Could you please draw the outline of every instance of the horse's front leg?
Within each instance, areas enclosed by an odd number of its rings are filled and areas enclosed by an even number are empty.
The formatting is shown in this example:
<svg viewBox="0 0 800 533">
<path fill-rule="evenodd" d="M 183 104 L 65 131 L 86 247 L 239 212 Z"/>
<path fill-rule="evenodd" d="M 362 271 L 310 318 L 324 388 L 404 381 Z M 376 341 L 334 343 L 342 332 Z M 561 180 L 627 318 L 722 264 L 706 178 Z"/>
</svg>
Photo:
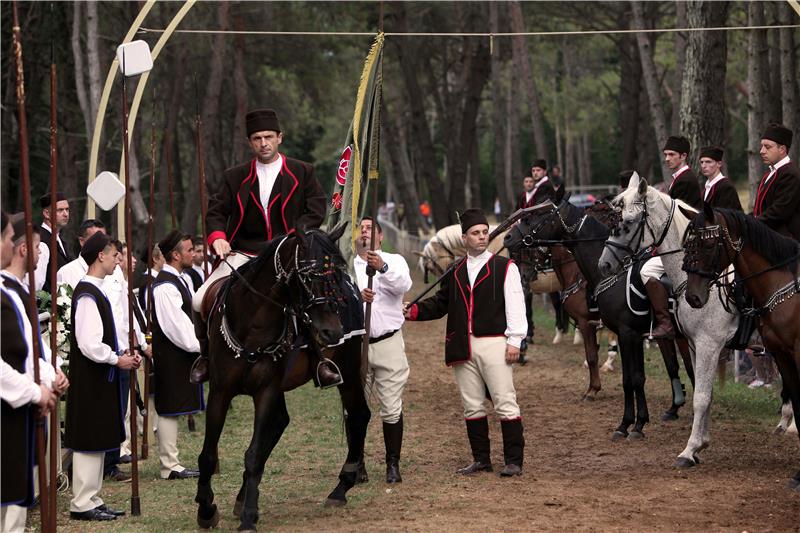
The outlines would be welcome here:
<svg viewBox="0 0 800 533">
<path fill-rule="evenodd" d="M 636 400 L 636 420 L 634 428 L 628 438 L 631 440 L 640 439 L 644 437 L 643 427 L 649 422 L 649 414 L 646 400 L 645 389 L 646 375 L 645 375 L 643 342 L 639 342 L 631 362 L 632 372 L 631 381 Z"/>
<path fill-rule="evenodd" d="M 363 383 L 360 377 L 360 365 L 354 363 L 361 358 L 357 356 L 348 358 L 349 363 L 344 371 L 347 375 L 343 384 L 338 387 L 346 415 L 345 419 L 348 448 L 347 458 L 339 474 L 339 483 L 328 496 L 325 503 L 326 506 L 341 506 L 347 503 L 346 494 L 356 483 L 358 475 L 358 466 L 363 457 L 366 434 L 371 415 L 364 393 Z M 356 340 L 351 339 L 351 355 L 360 351 L 360 343 Z"/>
<path fill-rule="evenodd" d="M 617 428 L 612 435 L 612 440 L 617 440 L 626 438 L 629 434 L 628 429 L 635 419 L 635 397 L 633 388 L 632 375 L 633 371 L 632 362 L 636 348 L 636 344 L 641 342 L 636 333 L 629 330 L 624 332 L 621 328 L 619 338 L 619 343 L 622 372 L 622 382 L 624 394 L 624 412 L 621 424 Z"/>
<path fill-rule="evenodd" d="M 258 507 L 259 487 L 263 474 L 266 461 L 288 425 L 290 420 L 286 407 L 284 395 L 280 386 L 280 379 L 273 379 L 270 383 L 257 391 L 253 398 L 255 408 L 253 437 L 245 454 L 244 497 L 240 520 L 239 531 L 255 531 L 258 518 Z"/>
<path fill-rule="evenodd" d="M 694 414 L 691 434 L 685 448 L 678 457 L 675 463 L 676 467 L 681 468 L 692 467 L 699 463 L 697 453 L 709 445 L 709 425 L 715 375 L 721 345 L 712 338 L 703 336 L 694 338 L 695 352 L 694 364 L 695 368 L 695 384 L 693 394 L 693 408 Z"/>
<path fill-rule="evenodd" d="M 588 366 L 590 379 L 588 388 L 583 397 L 583 400 L 594 400 L 597 394 L 601 389 L 601 380 L 599 372 L 598 359 L 598 346 L 596 329 L 589 324 L 585 317 L 582 317 L 577 320 L 578 329 L 582 334 L 586 360 Z"/>
<path fill-rule="evenodd" d="M 198 459 L 199 475 L 195 500 L 198 504 L 197 521 L 200 527 L 206 529 L 215 527 L 219 520 L 219 514 L 214 503 L 214 495 L 210 482 L 218 460 L 218 442 L 223 429 L 228 409 L 231 401 L 231 397 L 220 393 L 213 386 L 209 391 L 206 414 L 206 426 L 203 447 Z"/>
<path fill-rule="evenodd" d="M 679 365 L 674 340 L 660 339 L 657 342 L 670 380 L 672 392 L 672 405 L 661 416 L 661 421 L 673 421 L 678 419 L 678 412 L 681 406 L 685 405 L 685 394 L 683 385 L 680 380 L 679 371 Z"/>
</svg>

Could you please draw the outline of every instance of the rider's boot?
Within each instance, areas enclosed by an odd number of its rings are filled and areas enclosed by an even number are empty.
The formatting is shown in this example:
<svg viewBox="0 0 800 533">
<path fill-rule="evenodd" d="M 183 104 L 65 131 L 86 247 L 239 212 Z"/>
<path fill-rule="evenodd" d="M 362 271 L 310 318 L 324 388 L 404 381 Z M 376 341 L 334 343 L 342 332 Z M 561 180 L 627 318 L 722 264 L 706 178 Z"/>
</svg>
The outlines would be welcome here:
<svg viewBox="0 0 800 533">
<path fill-rule="evenodd" d="M 399 419 L 395 424 L 383 423 L 383 431 L 386 454 L 386 483 L 398 483 L 403 481 L 399 470 L 399 462 L 401 450 L 403 433 L 403 419 L 402 412 Z"/>
<path fill-rule="evenodd" d="M 337 386 L 343 383 L 343 379 L 336 366 L 330 359 L 320 357 L 318 361 L 316 372 L 320 387 L 324 389 Z"/>
<path fill-rule="evenodd" d="M 643 337 L 651 337 L 655 339 L 674 339 L 675 335 L 669 311 L 668 293 L 664 285 L 657 280 L 650 278 L 645 285 L 647 293 L 654 311 L 655 326 L 650 334 L 644 334 Z"/>
<path fill-rule="evenodd" d="M 207 327 L 200 314 L 195 312 L 193 315 L 193 320 L 195 327 L 195 332 L 200 344 L 201 352 L 192 365 L 190 372 L 190 382 L 194 384 L 200 384 L 209 380 L 208 359 L 208 344 Z"/>
</svg>

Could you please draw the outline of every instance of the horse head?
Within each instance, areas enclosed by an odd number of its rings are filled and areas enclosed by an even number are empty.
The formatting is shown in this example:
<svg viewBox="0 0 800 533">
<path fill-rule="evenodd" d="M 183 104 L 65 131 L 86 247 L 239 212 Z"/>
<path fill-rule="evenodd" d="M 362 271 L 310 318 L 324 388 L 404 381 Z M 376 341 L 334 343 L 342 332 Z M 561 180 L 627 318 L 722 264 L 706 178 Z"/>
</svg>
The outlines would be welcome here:
<svg viewBox="0 0 800 533">
<path fill-rule="evenodd" d="M 567 200 L 559 195 L 555 203 L 549 199 L 535 206 L 509 230 L 504 239 L 504 246 L 513 254 L 524 248 L 535 246 L 538 240 L 555 240 L 565 238 L 570 228 L 565 221 L 566 214 L 570 208 Z"/>
</svg>

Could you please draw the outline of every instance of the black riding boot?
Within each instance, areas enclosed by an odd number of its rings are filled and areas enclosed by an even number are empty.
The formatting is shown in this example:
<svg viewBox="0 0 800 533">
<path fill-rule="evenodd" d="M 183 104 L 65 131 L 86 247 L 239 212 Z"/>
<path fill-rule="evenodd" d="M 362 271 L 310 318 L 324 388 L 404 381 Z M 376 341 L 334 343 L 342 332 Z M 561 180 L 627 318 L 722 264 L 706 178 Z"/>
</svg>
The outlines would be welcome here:
<svg viewBox="0 0 800 533">
<path fill-rule="evenodd" d="M 655 339 L 674 339 L 675 335 L 669 311 L 669 296 L 666 289 L 662 283 L 657 280 L 650 278 L 645 285 L 646 290 L 653 310 L 656 323 L 651 334 L 645 334 L 644 337 L 651 337 Z"/>
<path fill-rule="evenodd" d="M 466 475 L 484 471 L 489 472 L 493 471 L 490 458 L 490 444 L 488 422 L 487 417 L 473 420 L 466 419 L 467 434 L 472 452 L 474 462 L 456 472 Z"/>
<path fill-rule="evenodd" d="M 515 420 L 504 420 L 501 422 L 504 450 L 504 456 L 505 466 L 500 475 L 504 477 L 508 477 L 516 475 L 521 475 L 522 471 L 524 444 L 524 439 L 522 422 L 519 418 Z"/>
<path fill-rule="evenodd" d="M 403 418 L 401 413 L 399 420 L 393 424 L 383 423 L 383 431 L 386 454 L 386 483 L 399 483 L 403 481 L 399 470 L 399 462 L 402 443 L 403 431 Z"/>
<path fill-rule="evenodd" d="M 332 361 L 321 356 L 323 355 L 318 355 L 318 361 L 316 369 L 316 373 L 320 388 L 324 389 L 340 385 L 343 383 L 343 377 L 337 372 L 338 368 L 336 368 Z"/>
<path fill-rule="evenodd" d="M 190 382 L 194 384 L 200 384 L 209 380 L 208 357 L 208 348 L 207 325 L 201 318 L 200 314 L 195 312 L 193 315 L 193 320 L 195 328 L 195 332 L 200 344 L 201 352 L 199 357 L 194 361 L 190 370 Z"/>
</svg>

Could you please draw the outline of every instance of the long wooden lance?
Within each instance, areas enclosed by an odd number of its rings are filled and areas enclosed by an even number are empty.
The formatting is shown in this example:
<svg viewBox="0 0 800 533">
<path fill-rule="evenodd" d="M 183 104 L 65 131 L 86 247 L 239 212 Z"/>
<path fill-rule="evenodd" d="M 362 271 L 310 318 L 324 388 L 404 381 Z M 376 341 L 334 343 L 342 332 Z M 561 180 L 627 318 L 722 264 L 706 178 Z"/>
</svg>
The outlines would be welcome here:
<svg viewBox="0 0 800 533">
<path fill-rule="evenodd" d="M 131 515 L 138 517 L 141 513 L 141 505 L 139 493 L 138 451 L 137 446 L 138 435 L 137 430 L 136 395 L 137 369 L 131 368 L 130 375 L 129 404 L 131 413 L 130 418 L 131 464 Z M 122 104 L 123 124 L 123 152 L 125 175 L 125 239 L 128 245 L 129 255 L 132 250 L 132 243 L 131 220 L 132 215 L 130 190 L 129 149 L 127 77 L 125 73 L 125 52 L 123 48 Z M 132 280 L 132 262 L 129 257 L 127 264 L 128 293 L 129 347 L 132 354 L 136 344 L 135 339 Z"/>
<path fill-rule="evenodd" d="M 171 155 L 172 146 L 167 124 L 165 124 L 163 131 L 164 153 L 166 165 L 167 176 L 168 196 L 171 219 L 171 229 L 176 229 L 177 225 L 174 195 L 172 162 Z M 165 108 L 165 118 L 167 114 Z"/>
<path fill-rule="evenodd" d="M 196 149 L 198 160 L 198 182 L 201 213 L 201 235 L 203 243 L 203 265 L 204 279 L 207 279 L 210 273 L 208 267 L 208 246 L 206 236 L 206 215 L 207 211 L 206 188 L 206 181 L 204 167 L 204 157 L 202 131 L 202 124 L 199 101 L 199 94 L 197 82 L 197 78 L 195 75 L 196 109 Z"/>
<path fill-rule="evenodd" d="M 51 356 L 54 372 L 58 373 L 57 354 L 58 297 L 57 277 L 58 263 L 55 259 L 58 252 L 58 238 L 56 218 L 57 206 L 57 76 L 53 41 L 51 39 L 50 94 L 50 214 L 51 227 L 50 244 L 51 258 L 49 266 L 51 303 L 50 320 L 50 340 Z M 59 450 L 60 430 L 58 401 L 56 407 L 50 414 L 49 443 L 50 458 L 49 467 L 49 498 L 52 503 L 57 501 L 57 477 L 60 463 Z M 50 515 L 50 530 L 55 531 L 57 527 L 57 515 L 55 502 L 52 506 L 53 511 Z"/>
<path fill-rule="evenodd" d="M 153 248 L 154 214 L 155 204 L 154 200 L 155 192 L 156 150 L 156 136 L 155 113 L 153 113 L 151 132 L 151 142 L 149 192 L 147 238 L 147 258 L 148 262 L 145 289 L 146 312 L 145 317 L 145 339 L 152 350 L 152 282 Z M 141 459 L 147 459 L 149 452 L 149 391 L 151 367 L 150 358 L 144 357 L 144 389 L 143 430 L 141 450 Z"/>
<path fill-rule="evenodd" d="M 39 362 L 41 351 L 40 340 L 38 334 L 38 313 L 36 299 L 35 274 L 35 265 L 33 255 L 33 239 L 31 193 L 29 166 L 29 151 L 27 135 L 27 128 L 21 34 L 18 15 L 18 6 L 16 0 L 12 3 L 13 19 L 13 46 L 16 70 L 16 95 L 18 116 L 20 163 L 27 249 L 27 266 L 29 286 L 29 308 L 28 316 L 32 329 L 31 341 L 35 384 L 40 384 L 40 373 Z M 52 525 L 49 514 L 55 503 L 50 501 L 45 468 L 45 430 L 43 417 L 37 415 L 35 424 L 36 430 L 36 451 L 39 467 L 38 472 L 41 514 L 41 530 L 49 532 Z"/>
</svg>

